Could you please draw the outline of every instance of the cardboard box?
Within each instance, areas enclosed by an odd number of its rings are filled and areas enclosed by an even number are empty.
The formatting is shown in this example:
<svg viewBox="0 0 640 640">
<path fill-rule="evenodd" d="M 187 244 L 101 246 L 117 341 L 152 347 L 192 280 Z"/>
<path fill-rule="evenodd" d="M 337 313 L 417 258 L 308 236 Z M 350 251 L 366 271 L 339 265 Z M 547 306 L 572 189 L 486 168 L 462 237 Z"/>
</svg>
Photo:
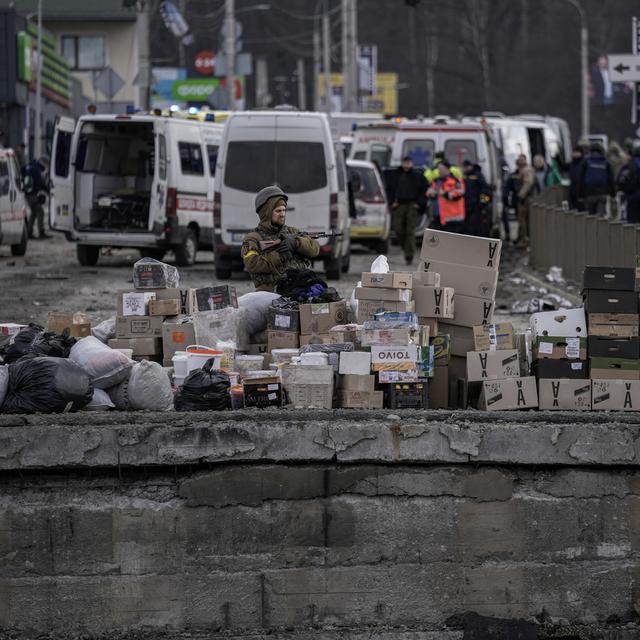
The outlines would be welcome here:
<svg viewBox="0 0 640 640">
<path fill-rule="evenodd" d="M 474 351 L 491 351 L 509 349 L 515 349 L 513 325 L 507 322 L 506 323 L 488 324 L 473 327 L 474 345 Z"/>
<path fill-rule="evenodd" d="M 314 304 L 306 304 L 300 305 L 300 334 L 327 333 L 333 326 L 346 323 L 348 319 L 348 311 L 346 301 L 342 300 L 337 302 Z"/>
<path fill-rule="evenodd" d="M 412 289 L 368 287 L 355 287 L 355 298 L 358 300 L 408 302 L 412 299 Z"/>
<path fill-rule="evenodd" d="M 475 350 L 473 332 L 472 328 L 443 323 L 439 323 L 439 332 L 450 335 L 450 350 L 452 355 L 466 358 L 467 353 Z"/>
<path fill-rule="evenodd" d="M 418 349 L 418 370 L 420 378 L 431 378 L 434 374 L 435 363 L 434 356 L 435 350 L 433 346 L 420 346 Z"/>
<path fill-rule="evenodd" d="M 243 382 L 244 398 L 245 407 L 254 407 L 263 408 L 269 406 L 282 406 L 283 398 L 281 381 L 278 376 L 263 378 L 251 378 Z"/>
<path fill-rule="evenodd" d="M 442 286 L 440 273 L 434 270 L 428 270 L 422 260 L 418 265 L 418 269 L 414 275 L 413 282 L 413 286 L 431 286 L 438 287 Z"/>
<path fill-rule="evenodd" d="M 591 379 L 612 379 L 635 380 L 640 380 L 640 360 L 633 360 L 617 358 L 590 358 Z"/>
<path fill-rule="evenodd" d="M 587 338 L 583 337 L 540 336 L 538 336 L 534 342 L 532 350 L 532 357 L 534 360 L 541 359 L 560 359 L 587 360 Z"/>
<path fill-rule="evenodd" d="M 453 257 L 457 264 L 462 264 L 473 267 L 498 270 L 500 261 L 501 249 L 501 240 L 466 235 L 434 230 L 426 229 L 423 236 L 423 242 L 420 257 L 425 262 L 429 261 L 450 262 Z"/>
<path fill-rule="evenodd" d="M 360 333 L 360 339 L 362 347 L 367 346 L 386 344 L 404 344 L 429 345 L 429 327 L 421 327 L 417 330 L 409 327 L 389 328 L 390 329 L 378 328 L 367 328 L 367 324 L 378 327 L 387 323 L 375 323 L 375 321 L 369 321 L 364 323 L 363 328 Z"/>
<path fill-rule="evenodd" d="M 215 285 L 217 286 L 205 287 L 196 289 L 195 293 L 198 311 L 204 311 L 222 309 L 228 307 L 238 308 L 236 287 L 228 285 Z"/>
<path fill-rule="evenodd" d="M 538 387 L 539 409 L 544 410 L 591 410 L 591 382 L 583 380 L 557 379 L 542 379 L 538 381 Z"/>
<path fill-rule="evenodd" d="M 449 363 L 451 355 L 451 339 L 449 334 L 442 334 L 431 337 L 430 344 L 434 349 L 434 364 L 436 367 L 443 366 L 447 366 Z"/>
<path fill-rule="evenodd" d="M 195 289 L 191 288 L 171 288 L 167 289 L 154 289 L 142 292 L 138 291 L 137 292 L 125 291 L 119 292 L 118 303 L 118 315 L 126 315 L 124 312 L 122 295 L 128 293 L 141 293 L 155 296 L 154 300 L 167 300 L 174 299 L 179 301 L 180 305 L 179 315 L 190 315 L 198 310 L 195 294 Z M 148 306 L 148 299 L 146 303 Z"/>
<path fill-rule="evenodd" d="M 542 359 L 533 361 L 531 371 L 532 375 L 539 379 L 579 379 L 584 380 L 589 378 L 589 364 L 586 360 L 550 359 Z"/>
<path fill-rule="evenodd" d="M 629 359 L 640 359 L 640 337 L 620 338 L 614 338 L 595 336 L 589 336 L 588 341 L 588 352 L 590 357 L 620 358 Z"/>
<path fill-rule="evenodd" d="M 448 333 L 445 331 L 440 332 L 440 326 L 439 322 L 437 318 L 433 318 L 419 317 L 418 320 L 419 324 L 424 327 L 428 327 L 430 336 L 434 336 L 440 333 Z"/>
<path fill-rule="evenodd" d="M 635 269 L 632 267 L 600 267 L 588 266 L 584 268 L 583 279 L 583 289 L 606 290 L 635 291 Z"/>
<path fill-rule="evenodd" d="M 285 365 L 281 370 L 282 384 L 287 396 L 289 404 L 299 407 L 314 408 L 333 408 L 333 390 L 334 372 L 332 367 L 319 365 L 302 366 L 298 365 Z"/>
<path fill-rule="evenodd" d="M 456 294 L 493 300 L 496 294 L 498 279 L 498 269 L 486 269 L 448 262 L 432 261 L 424 262 L 425 267 L 429 270 L 440 274 L 441 286 L 454 288 Z"/>
<path fill-rule="evenodd" d="M 338 388 L 345 391 L 375 391 L 375 384 L 376 376 L 372 374 L 368 375 L 358 375 L 348 374 L 344 375 L 338 376 Z"/>
<path fill-rule="evenodd" d="M 47 331 L 54 333 L 58 335 L 62 334 L 65 329 L 69 329 L 69 334 L 71 337 L 78 338 L 86 337 L 91 335 L 91 322 L 82 314 L 76 314 L 52 311 L 48 313 L 47 327 Z"/>
<path fill-rule="evenodd" d="M 153 338 L 158 337 L 163 338 L 163 318 L 156 316 L 118 316 L 116 319 L 116 338 L 129 338 L 148 337 Z"/>
<path fill-rule="evenodd" d="M 453 409 L 466 409 L 468 405 L 467 363 L 467 358 L 452 355 L 448 369 L 449 371 L 449 407 Z"/>
<path fill-rule="evenodd" d="M 373 371 L 399 371 L 416 369 L 418 360 L 418 347 L 415 345 L 375 345 L 371 347 L 371 362 Z"/>
<path fill-rule="evenodd" d="M 588 315 L 589 325 L 622 325 L 637 326 L 640 322 L 640 315 L 636 314 L 616 313 L 591 313 Z"/>
<path fill-rule="evenodd" d="M 530 319 L 530 324 L 532 331 L 532 337 L 543 336 L 573 337 L 577 336 L 582 337 L 587 337 L 587 328 L 584 308 L 576 308 L 534 313 Z"/>
<path fill-rule="evenodd" d="M 301 347 L 310 344 L 331 344 L 343 342 L 342 334 L 329 332 L 321 334 L 301 335 L 299 337 L 299 343 Z"/>
<path fill-rule="evenodd" d="M 608 380 L 594 379 L 591 381 L 592 387 L 592 410 L 640 411 L 640 381 L 634 380 Z"/>
<path fill-rule="evenodd" d="M 534 377 L 519 378 L 485 381 L 482 386 L 479 405 L 481 409 L 488 410 L 510 410 L 536 408 L 538 407 L 538 400 L 536 382 Z"/>
<path fill-rule="evenodd" d="M 341 352 L 339 358 L 339 374 L 344 375 L 348 374 L 359 375 L 369 375 L 371 371 L 371 353 L 365 352 L 354 351 L 352 352 Z"/>
<path fill-rule="evenodd" d="M 381 274 L 368 272 L 362 272 L 361 282 L 363 287 L 368 287 L 402 289 L 412 289 L 413 274 L 409 272 L 389 272 L 385 274 Z"/>
<path fill-rule="evenodd" d="M 338 406 L 342 408 L 365 409 L 383 409 L 384 396 L 383 391 L 362 391 L 342 389 L 338 391 Z"/>
<path fill-rule="evenodd" d="M 284 309 L 277 307 L 270 306 L 268 309 L 267 328 L 274 331 L 288 331 L 298 333 L 300 332 L 300 314 L 298 309 Z"/>
<path fill-rule="evenodd" d="M 142 316 L 151 315 L 149 311 L 149 302 L 156 299 L 156 291 L 118 291 L 117 314 L 123 316 Z"/>
<path fill-rule="evenodd" d="M 267 330 L 268 350 L 270 352 L 275 349 L 299 348 L 300 344 L 299 340 L 299 336 L 297 333 L 290 331 L 277 331 Z"/>
<path fill-rule="evenodd" d="M 520 368 L 518 354 L 517 350 L 513 349 L 512 350 L 490 351 L 472 351 L 467 354 L 467 380 L 470 382 L 520 377 Z"/>
<path fill-rule="evenodd" d="M 396 371 L 378 371 L 377 374 L 379 384 L 408 383 L 421 381 L 420 373 L 418 369 L 410 369 L 412 370 Z"/>
<path fill-rule="evenodd" d="M 618 337 L 622 338 L 627 337 L 637 337 L 640 335 L 639 330 L 639 326 L 636 324 L 600 324 L 589 322 L 589 336 L 610 337 Z"/>
<path fill-rule="evenodd" d="M 453 319 L 448 320 L 449 324 L 471 328 L 484 324 L 491 324 L 493 321 L 494 305 L 494 301 L 485 299 L 459 295 L 455 294 L 455 314 Z"/>
<path fill-rule="evenodd" d="M 180 314 L 181 305 L 179 300 L 175 299 L 161 300 L 157 300 L 153 299 L 148 302 L 149 315 L 154 316 L 175 316 Z"/>
<path fill-rule="evenodd" d="M 389 312 L 394 313 L 398 313 L 413 312 L 415 308 L 414 301 L 406 302 L 380 301 L 369 301 L 363 300 L 358 302 L 357 322 L 361 324 L 367 321 L 376 319 L 376 314 Z"/>
<path fill-rule="evenodd" d="M 590 289 L 585 291 L 583 295 L 585 302 L 585 311 L 588 315 L 595 314 L 627 314 L 638 315 L 639 311 L 638 300 L 638 293 L 631 291 L 597 290 Z"/>
<path fill-rule="evenodd" d="M 515 338 L 516 346 L 518 351 L 521 375 L 524 377 L 531 375 L 532 350 L 531 349 L 531 336 L 529 332 L 521 334 L 517 334 Z"/>
<path fill-rule="evenodd" d="M 176 351 L 184 351 L 187 347 L 196 343 L 194 324 L 190 321 L 181 321 L 178 318 L 174 321 L 165 321 L 162 326 L 162 336 L 163 354 L 165 360 L 172 358 Z"/>
<path fill-rule="evenodd" d="M 413 292 L 416 314 L 421 317 L 432 317 L 441 319 L 445 318 L 450 319 L 454 317 L 454 289 L 447 287 L 437 287 L 414 285 Z"/>
<path fill-rule="evenodd" d="M 437 409 L 447 409 L 449 405 L 449 367 L 448 366 L 436 366 L 434 374 L 430 381 L 429 390 L 429 402 L 430 408 Z"/>
<path fill-rule="evenodd" d="M 132 349 L 134 357 L 163 355 L 162 338 L 117 338 L 108 340 L 108 346 L 114 349 Z"/>
</svg>

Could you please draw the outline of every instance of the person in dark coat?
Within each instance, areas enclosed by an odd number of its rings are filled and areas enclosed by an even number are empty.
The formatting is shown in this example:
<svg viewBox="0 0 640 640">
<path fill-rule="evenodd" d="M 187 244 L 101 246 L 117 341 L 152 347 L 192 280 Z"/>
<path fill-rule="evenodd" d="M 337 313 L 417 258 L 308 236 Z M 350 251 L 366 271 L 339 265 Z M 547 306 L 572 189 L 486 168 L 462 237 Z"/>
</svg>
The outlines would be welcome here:
<svg viewBox="0 0 640 640">
<path fill-rule="evenodd" d="M 578 184 L 582 166 L 585 155 L 583 147 L 577 145 L 573 148 L 571 161 L 569 165 L 568 172 L 570 182 L 569 191 L 569 202 L 570 208 L 576 210 L 580 209 L 583 205 L 578 196 Z"/>
<path fill-rule="evenodd" d="M 590 148 L 590 152 L 583 162 L 579 175 L 578 188 L 578 197 L 583 200 L 588 214 L 593 215 L 605 216 L 607 211 L 607 199 L 615 197 L 616 188 L 612 169 L 604 154 L 601 144 L 593 143 Z"/>
<path fill-rule="evenodd" d="M 492 224 L 490 206 L 492 191 L 483 174 L 480 166 L 465 159 L 463 166 L 465 189 L 465 234 L 489 238 Z"/>
</svg>

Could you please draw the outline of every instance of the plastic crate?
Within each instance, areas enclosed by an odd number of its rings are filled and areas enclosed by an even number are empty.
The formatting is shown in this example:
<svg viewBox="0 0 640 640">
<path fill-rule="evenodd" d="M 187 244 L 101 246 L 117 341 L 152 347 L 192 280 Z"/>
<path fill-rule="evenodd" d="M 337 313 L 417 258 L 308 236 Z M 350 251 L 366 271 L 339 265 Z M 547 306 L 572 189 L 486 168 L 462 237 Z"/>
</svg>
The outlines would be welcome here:
<svg viewBox="0 0 640 640">
<path fill-rule="evenodd" d="M 385 389 L 385 407 L 391 409 L 426 409 L 429 407 L 428 396 L 428 384 L 426 380 L 421 382 L 401 383 L 393 383 L 384 385 Z"/>
</svg>

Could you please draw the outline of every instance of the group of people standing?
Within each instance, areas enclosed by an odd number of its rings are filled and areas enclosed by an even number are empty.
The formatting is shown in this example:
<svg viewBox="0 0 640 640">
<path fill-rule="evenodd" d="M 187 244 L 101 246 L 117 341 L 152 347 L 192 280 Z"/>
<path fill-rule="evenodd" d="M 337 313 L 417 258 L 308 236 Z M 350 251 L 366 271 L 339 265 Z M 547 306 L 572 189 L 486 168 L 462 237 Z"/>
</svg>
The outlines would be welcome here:
<svg viewBox="0 0 640 640">
<path fill-rule="evenodd" d="M 411 156 L 405 156 L 400 167 L 387 174 L 386 186 L 388 198 L 394 214 L 394 224 L 397 242 L 403 250 L 407 265 L 413 262 L 416 246 L 416 228 L 419 216 L 428 210 L 431 227 L 451 232 L 482 236 L 489 236 L 492 224 L 490 205 L 493 190 L 483 176 L 480 166 L 467 160 L 462 164 L 462 169 L 448 162 L 442 152 L 437 152 L 431 167 L 422 172 L 415 170 Z"/>
</svg>

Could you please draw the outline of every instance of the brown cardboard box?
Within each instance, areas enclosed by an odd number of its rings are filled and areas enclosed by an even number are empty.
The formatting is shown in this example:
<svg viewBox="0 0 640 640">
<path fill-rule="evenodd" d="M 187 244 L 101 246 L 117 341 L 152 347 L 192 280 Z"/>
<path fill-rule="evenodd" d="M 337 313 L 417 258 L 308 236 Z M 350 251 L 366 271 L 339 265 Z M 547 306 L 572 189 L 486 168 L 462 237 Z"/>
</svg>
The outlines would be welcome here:
<svg viewBox="0 0 640 640">
<path fill-rule="evenodd" d="M 270 352 L 274 349 L 279 349 L 298 348 L 300 345 L 299 336 L 296 332 L 284 331 L 277 331 L 267 330 L 268 344 L 268 351 Z"/>
<path fill-rule="evenodd" d="M 422 326 L 418 330 L 407 327 L 403 327 L 387 329 L 378 328 L 374 329 L 368 329 L 366 323 L 361 331 L 361 346 L 368 346 L 386 344 L 415 344 L 425 346 L 429 345 L 430 332 L 428 326 Z"/>
<path fill-rule="evenodd" d="M 279 331 L 289 331 L 299 333 L 300 331 L 300 326 L 299 313 L 298 309 L 287 309 L 271 306 L 268 308 L 267 327 L 268 330 Z"/>
<path fill-rule="evenodd" d="M 91 335 L 91 322 L 82 313 L 75 314 L 52 311 L 48 313 L 47 327 L 47 331 L 60 335 L 65 329 L 69 329 L 70 336 L 76 338 L 83 338 Z"/>
<path fill-rule="evenodd" d="M 441 322 L 439 328 L 440 333 L 450 335 L 450 349 L 452 355 L 466 358 L 467 353 L 475 350 L 474 343 L 474 337 L 472 328 L 448 324 Z"/>
<path fill-rule="evenodd" d="M 449 406 L 449 365 L 445 366 L 436 366 L 434 376 L 430 379 L 429 390 L 429 399 L 430 407 L 434 409 L 447 409 Z"/>
<path fill-rule="evenodd" d="M 597 324 L 590 321 L 589 324 L 589 336 L 608 337 L 637 337 L 640 335 L 639 330 L 639 326 L 636 324 L 632 325 L 614 324 Z"/>
<path fill-rule="evenodd" d="M 592 379 L 592 410 L 601 410 L 640 411 L 640 381 L 634 380 L 610 380 Z"/>
<path fill-rule="evenodd" d="M 332 366 L 308 366 L 286 365 L 281 370 L 282 384 L 290 404 L 299 407 L 332 409 L 333 403 L 333 392 L 334 372 Z"/>
<path fill-rule="evenodd" d="M 371 353 L 359 351 L 346 352 L 347 351 L 339 353 L 339 368 L 338 373 L 342 375 L 369 375 L 371 371 Z"/>
<path fill-rule="evenodd" d="M 417 316 L 453 319 L 454 315 L 454 289 L 446 287 L 434 287 L 418 285 L 414 285 L 413 294 Z"/>
<path fill-rule="evenodd" d="M 229 285 L 217 285 L 215 286 L 205 287 L 196 289 L 195 293 L 198 311 L 202 311 L 222 309 L 228 307 L 238 308 L 236 287 Z"/>
<path fill-rule="evenodd" d="M 118 316 L 116 319 L 116 338 L 163 337 L 163 318 L 156 316 Z"/>
<path fill-rule="evenodd" d="M 467 362 L 466 355 L 463 357 L 452 355 L 448 368 L 449 372 L 449 407 L 455 409 L 466 409 L 468 406 L 468 385 L 466 377 L 467 375 Z"/>
<path fill-rule="evenodd" d="M 440 324 L 437 318 L 429 318 L 421 316 L 418 319 L 420 325 L 429 328 L 429 335 L 434 336 L 440 333 L 448 333 L 444 331 L 440 331 Z"/>
<path fill-rule="evenodd" d="M 118 291 L 117 308 L 117 314 L 121 316 L 142 316 L 151 315 L 149 312 L 149 302 L 156 299 L 156 291 Z"/>
<path fill-rule="evenodd" d="M 481 409 L 488 410 L 509 410 L 533 408 L 538 407 L 538 399 L 537 394 L 536 381 L 534 377 L 515 378 L 487 381 L 483 382 L 479 405 Z"/>
<path fill-rule="evenodd" d="M 389 272 L 385 274 L 381 274 L 368 272 L 363 272 L 361 277 L 362 287 L 369 287 L 403 289 L 411 289 L 412 285 L 413 274 L 409 272 Z"/>
<path fill-rule="evenodd" d="M 455 314 L 454 318 L 449 320 L 448 324 L 462 326 L 471 328 L 478 325 L 493 323 L 494 301 L 490 300 L 459 295 L 455 294 Z"/>
<path fill-rule="evenodd" d="M 499 266 L 501 250 L 501 240 L 471 236 L 428 229 L 424 232 L 420 258 L 425 261 L 434 261 L 447 262 L 455 259 L 456 263 L 474 267 L 497 270 Z"/>
<path fill-rule="evenodd" d="M 413 283 L 414 285 L 431 286 L 437 287 L 442 286 L 440 274 L 434 270 L 428 270 L 422 260 L 418 264 L 417 270 L 414 274 Z"/>
<path fill-rule="evenodd" d="M 166 300 L 150 300 L 148 304 L 149 311 L 149 315 L 154 316 L 174 316 L 179 315 L 181 307 L 179 299 L 168 299 Z"/>
<path fill-rule="evenodd" d="M 377 313 L 390 312 L 414 312 L 414 301 L 406 302 L 378 301 L 367 301 L 363 300 L 358 302 L 358 309 L 357 318 L 359 325 L 368 320 L 374 320 Z"/>
<path fill-rule="evenodd" d="M 418 360 L 418 347 L 415 345 L 375 345 L 371 347 L 371 362 L 373 371 L 402 371 L 416 369 Z"/>
<path fill-rule="evenodd" d="M 328 333 L 305 335 L 300 335 L 299 337 L 300 347 L 304 346 L 308 344 L 332 344 L 344 342 L 341 333 L 334 333 L 328 332 Z"/>
<path fill-rule="evenodd" d="M 411 300 L 411 289 L 390 288 L 372 287 L 355 287 L 355 297 L 357 300 L 384 301 L 407 302 Z"/>
<path fill-rule="evenodd" d="M 474 351 L 481 351 L 511 349 L 515 349 L 514 338 L 514 333 L 512 323 L 508 323 L 486 324 L 473 327 L 474 347 Z"/>
<path fill-rule="evenodd" d="M 341 300 L 336 302 L 315 304 L 306 304 L 300 305 L 300 333 L 304 334 L 323 333 L 327 333 L 333 326 L 346 323 L 348 319 L 348 311 L 346 301 Z"/>
<path fill-rule="evenodd" d="M 375 375 L 360 375 L 348 374 L 338 376 L 338 388 L 345 391 L 375 391 Z"/>
<path fill-rule="evenodd" d="M 171 359 L 176 351 L 184 351 L 186 347 L 191 345 L 196 344 L 195 331 L 193 323 L 189 321 L 185 322 L 180 322 L 176 319 L 171 321 L 165 321 L 162 326 L 162 337 L 164 360 Z"/>
<path fill-rule="evenodd" d="M 359 391 L 342 389 L 338 391 L 338 406 L 342 408 L 373 409 L 382 409 L 384 400 L 383 391 Z"/>
<path fill-rule="evenodd" d="M 640 323 L 640 315 L 629 313 L 589 313 L 588 316 L 589 324 L 602 325 L 631 325 L 638 326 Z"/>
<path fill-rule="evenodd" d="M 118 315 L 132 315 L 131 311 L 136 311 L 136 315 L 148 315 L 148 307 L 144 313 L 140 313 L 141 305 L 137 303 L 135 309 L 129 309 L 130 313 L 124 313 L 128 310 L 123 306 L 123 297 L 125 294 L 140 293 L 147 296 L 146 302 L 142 297 L 142 304 L 147 305 L 150 299 L 161 300 L 167 300 L 174 299 L 179 301 L 180 305 L 180 309 L 179 313 L 182 315 L 189 315 L 197 311 L 197 306 L 195 294 L 195 289 L 189 288 L 172 288 L 168 289 L 156 289 L 140 291 L 120 291 L 118 294 Z"/>
<path fill-rule="evenodd" d="M 108 346 L 114 349 L 132 349 L 134 357 L 163 355 L 162 338 L 117 338 L 108 340 Z"/>
<path fill-rule="evenodd" d="M 532 350 L 532 359 L 572 359 L 587 360 L 587 339 L 583 337 L 538 336 L 534 339 Z"/>
<path fill-rule="evenodd" d="M 490 380 L 494 380 L 520 377 L 520 367 L 518 353 L 516 349 L 511 350 L 491 351 L 472 351 L 467 354 L 467 380 L 470 382 Z"/>
<path fill-rule="evenodd" d="M 591 410 L 591 384 L 589 380 L 555 379 L 539 379 L 538 384 L 539 408 L 542 410 Z"/>
<path fill-rule="evenodd" d="M 493 300 L 496 294 L 498 278 L 498 269 L 486 269 L 448 262 L 431 260 L 424 263 L 427 270 L 439 273 L 442 286 L 451 287 L 455 290 L 456 296 L 461 295 Z"/>
</svg>

